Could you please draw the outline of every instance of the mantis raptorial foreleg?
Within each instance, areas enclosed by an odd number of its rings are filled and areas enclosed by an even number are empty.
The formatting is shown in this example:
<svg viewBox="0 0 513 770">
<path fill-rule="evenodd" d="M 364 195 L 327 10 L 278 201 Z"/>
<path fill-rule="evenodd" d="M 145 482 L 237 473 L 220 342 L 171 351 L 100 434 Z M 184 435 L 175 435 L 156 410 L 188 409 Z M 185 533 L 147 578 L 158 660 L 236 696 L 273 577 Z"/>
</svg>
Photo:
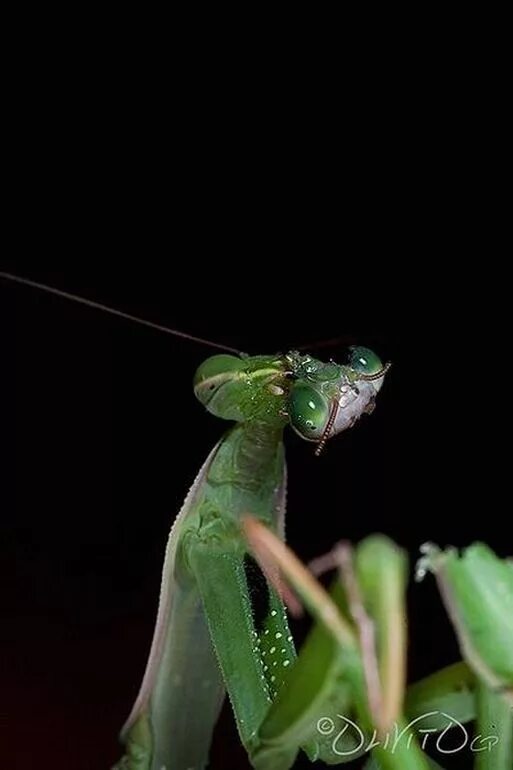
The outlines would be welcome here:
<svg viewBox="0 0 513 770">
<path fill-rule="evenodd" d="M 257 521 L 250 519 L 245 522 L 246 536 L 264 566 L 274 559 L 284 575 L 318 622 L 259 730 L 260 745 L 254 757 L 254 766 L 261 770 L 287 770 L 290 766 L 284 749 L 302 744 L 305 738 L 311 738 L 314 728 L 323 718 L 330 719 L 332 710 L 349 705 L 347 695 L 351 693 L 354 710 L 362 729 L 383 739 L 385 733 L 395 727 L 399 734 L 407 728 L 406 721 L 400 713 L 404 686 L 402 665 L 396 665 L 405 653 L 390 653 L 389 642 L 392 637 L 404 646 L 404 635 L 394 627 L 404 621 L 405 570 L 402 555 L 396 547 L 384 538 L 375 538 L 364 543 L 355 561 L 359 579 L 352 585 L 347 581 L 343 593 L 337 580 L 329 596 L 290 551 L 273 534 Z M 384 770 L 428 770 L 427 760 L 412 735 L 406 740 L 397 740 L 392 753 L 382 740 L 374 741 L 373 752 Z M 363 636 L 363 603 L 359 608 L 355 605 L 364 601 L 371 609 L 377 642 L 373 650 L 364 649 L 368 643 Z M 332 765 L 354 758 L 355 752 L 340 752 L 319 743 L 319 757 Z M 379 672 L 377 683 L 373 681 L 370 672 L 372 654 Z M 301 699 L 300 688 L 309 681 L 307 697 Z M 387 615 L 382 612 L 380 597 L 389 609 Z M 392 699 L 383 697 L 384 691 L 393 695 Z M 383 592 L 375 590 L 382 583 L 385 587 Z M 340 700 L 337 691 L 342 683 Z M 351 617 L 346 617 L 348 606 Z"/>
<path fill-rule="evenodd" d="M 197 581 L 214 648 L 234 711 L 241 739 L 250 755 L 255 751 L 257 731 L 265 717 L 273 697 L 282 683 L 284 673 L 295 658 L 295 652 L 281 600 L 271 591 L 267 613 L 257 628 L 252 608 L 252 600 L 244 566 L 244 550 L 234 541 L 210 538 L 203 542 L 189 543 L 187 558 Z"/>
</svg>

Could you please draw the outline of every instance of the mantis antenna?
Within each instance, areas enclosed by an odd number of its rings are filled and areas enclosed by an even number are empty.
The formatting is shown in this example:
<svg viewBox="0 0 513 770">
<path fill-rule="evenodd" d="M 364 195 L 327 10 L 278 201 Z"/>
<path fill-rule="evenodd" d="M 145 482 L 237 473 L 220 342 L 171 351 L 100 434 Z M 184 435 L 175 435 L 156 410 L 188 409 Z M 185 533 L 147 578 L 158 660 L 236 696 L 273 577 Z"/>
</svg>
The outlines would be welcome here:
<svg viewBox="0 0 513 770">
<path fill-rule="evenodd" d="M 240 355 L 242 351 L 226 345 L 221 344 L 158 324 L 86 298 L 25 278 L 4 272 L 0 272 L 0 278 L 9 281 L 28 286 L 93 308 L 162 332 L 208 346 Z"/>
</svg>

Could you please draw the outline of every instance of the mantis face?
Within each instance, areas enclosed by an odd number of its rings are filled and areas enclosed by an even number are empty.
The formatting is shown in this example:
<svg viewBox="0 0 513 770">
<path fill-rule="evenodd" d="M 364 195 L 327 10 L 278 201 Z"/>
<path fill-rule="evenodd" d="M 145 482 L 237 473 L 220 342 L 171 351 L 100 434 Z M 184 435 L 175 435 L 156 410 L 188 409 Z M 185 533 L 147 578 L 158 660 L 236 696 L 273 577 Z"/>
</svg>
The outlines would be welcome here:
<svg viewBox="0 0 513 770">
<path fill-rule="evenodd" d="M 304 439 L 319 442 L 319 451 L 329 438 L 352 426 L 362 414 L 372 412 L 376 396 L 382 386 L 389 364 L 383 365 L 378 356 L 368 348 L 353 346 L 350 350 L 347 365 L 338 365 L 334 363 L 325 364 L 308 356 L 301 356 L 293 352 L 287 355 L 294 383 L 289 393 L 287 410 L 292 428 Z"/>
</svg>

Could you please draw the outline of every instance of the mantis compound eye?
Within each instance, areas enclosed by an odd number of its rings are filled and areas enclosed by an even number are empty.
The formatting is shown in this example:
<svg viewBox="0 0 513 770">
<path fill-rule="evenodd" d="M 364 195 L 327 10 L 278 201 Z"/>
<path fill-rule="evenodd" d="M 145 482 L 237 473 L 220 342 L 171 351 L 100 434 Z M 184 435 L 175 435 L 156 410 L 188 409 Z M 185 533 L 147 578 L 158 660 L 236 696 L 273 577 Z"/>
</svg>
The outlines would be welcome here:
<svg viewBox="0 0 513 770">
<path fill-rule="evenodd" d="M 292 389 L 289 396 L 288 410 L 291 426 L 303 439 L 318 441 L 321 437 L 329 419 L 329 406 L 327 401 L 321 393 L 309 385 L 302 383 L 297 383 Z"/>
<path fill-rule="evenodd" d="M 350 349 L 349 364 L 350 368 L 365 375 L 373 375 L 379 372 L 383 369 L 383 364 L 379 357 L 370 349 L 360 346 L 352 346 Z"/>
</svg>

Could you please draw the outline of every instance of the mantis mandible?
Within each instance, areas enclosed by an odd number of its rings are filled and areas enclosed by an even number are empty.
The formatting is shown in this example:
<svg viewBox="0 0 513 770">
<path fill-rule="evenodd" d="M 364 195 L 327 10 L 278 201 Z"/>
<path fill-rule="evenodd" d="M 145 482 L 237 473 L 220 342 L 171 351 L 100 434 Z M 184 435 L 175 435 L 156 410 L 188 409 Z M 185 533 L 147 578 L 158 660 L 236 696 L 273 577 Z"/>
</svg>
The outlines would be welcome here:
<svg viewBox="0 0 513 770">
<path fill-rule="evenodd" d="M 230 697 L 241 739 L 252 762 L 259 752 L 259 735 L 270 705 L 280 690 L 296 656 L 281 597 L 269 586 L 266 612 L 257 622 L 252 610 L 251 588 L 247 577 L 251 564 L 247 545 L 240 531 L 240 517 L 248 512 L 283 537 L 285 505 L 286 476 L 282 436 L 288 424 L 304 439 L 317 443 L 318 452 L 329 438 L 352 426 L 362 414 L 371 412 L 388 368 L 370 349 L 352 348 L 346 364 L 326 363 L 295 351 L 280 355 L 258 356 L 216 355 L 206 360 L 197 370 L 193 385 L 197 398 L 212 414 L 235 423 L 214 448 L 201 469 L 172 528 L 165 558 L 158 615 L 152 646 L 141 690 L 122 734 L 129 751 L 119 766 L 160 770 L 185 770 L 206 767 L 211 736 L 226 689 Z"/>
</svg>

